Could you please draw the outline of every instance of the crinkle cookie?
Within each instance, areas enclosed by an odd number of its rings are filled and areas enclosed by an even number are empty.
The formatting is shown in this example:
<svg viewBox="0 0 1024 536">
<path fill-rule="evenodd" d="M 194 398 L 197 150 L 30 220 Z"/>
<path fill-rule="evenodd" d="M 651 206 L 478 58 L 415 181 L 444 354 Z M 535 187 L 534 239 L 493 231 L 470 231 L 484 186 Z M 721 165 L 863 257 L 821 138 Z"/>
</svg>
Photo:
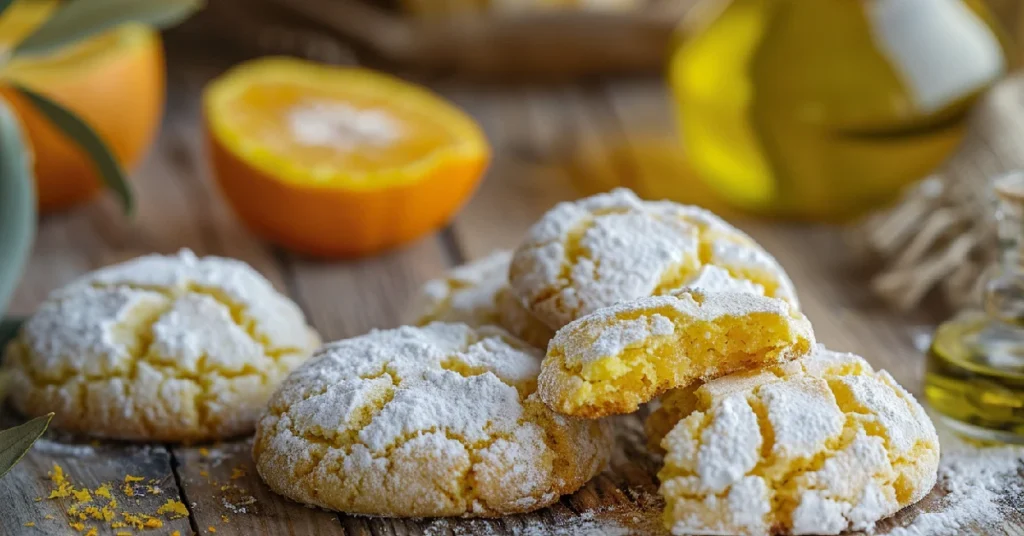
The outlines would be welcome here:
<svg viewBox="0 0 1024 536">
<path fill-rule="evenodd" d="M 508 268 L 512 253 L 506 250 L 497 252 L 453 269 L 442 278 L 429 281 L 422 288 L 417 304 L 414 308 L 418 315 L 414 323 L 418 325 L 425 325 L 435 321 L 464 323 L 471 326 L 499 325 L 537 348 L 545 348 L 554 334 L 552 330 L 532 316 L 520 303 L 508 285 Z"/>
<path fill-rule="evenodd" d="M 11 397 L 16 408 L 30 417 L 54 411 L 53 426 L 73 432 L 116 439 L 158 441 L 195 441 L 229 437 L 250 432 L 278 383 L 319 345 L 318 335 L 306 324 L 300 309 L 246 263 L 218 257 L 198 258 L 186 249 L 175 256 L 149 255 L 96 271 L 52 293 L 23 327 L 17 338 L 6 349 L 5 368 L 12 373 Z"/>
<path fill-rule="evenodd" d="M 643 201 L 627 189 L 616 189 L 611 192 L 557 205 L 530 229 L 526 241 L 515 251 L 509 272 L 510 284 L 524 306 L 540 320 L 556 331 L 573 320 L 610 305 L 639 298 L 663 294 L 698 283 L 704 266 L 719 267 L 741 285 L 760 294 L 782 299 L 798 306 L 793 284 L 776 260 L 748 236 L 707 210 L 665 201 Z"/>
<path fill-rule="evenodd" d="M 426 326 L 379 331 L 327 345 L 283 383 L 258 426 L 252 453 L 260 475 L 273 490 L 299 502 L 349 513 L 411 517 L 458 516 L 497 516 L 534 510 L 555 502 L 561 495 L 574 492 L 604 467 L 610 454 L 610 439 L 605 423 L 568 418 L 551 412 L 534 393 L 541 352 L 494 326 L 472 328 L 463 324 L 433 323 Z"/>
<path fill-rule="evenodd" d="M 553 409 L 564 414 L 592 418 L 635 411 L 639 406 L 667 390 L 743 370 L 775 365 L 807 354 L 815 342 L 810 322 L 792 305 L 781 300 L 743 292 L 714 292 L 706 294 L 695 290 L 680 290 L 668 295 L 648 297 L 607 307 L 577 320 L 560 329 L 549 345 L 539 378 L 539 391 L 543 400 Z"/>
<path fill-rule="evenodd" d="M 837 534 L 850 530 L 869 530 L 878 521 L 923 498 L 934 486 L 939 458 L 939 441 L 930 419 L 916 400 L 885 371 L 875 371 L 859 356 L 834 352 L 818 346 L 810 357 L 771 369 L 722 377 L 693 390 L 674 392 L 666 397 L 666 411 L 683 416 L 661 442 L 666 453 L 659 477 L 666 502 L 665 523 L 674 534 Z"/>
</svg>

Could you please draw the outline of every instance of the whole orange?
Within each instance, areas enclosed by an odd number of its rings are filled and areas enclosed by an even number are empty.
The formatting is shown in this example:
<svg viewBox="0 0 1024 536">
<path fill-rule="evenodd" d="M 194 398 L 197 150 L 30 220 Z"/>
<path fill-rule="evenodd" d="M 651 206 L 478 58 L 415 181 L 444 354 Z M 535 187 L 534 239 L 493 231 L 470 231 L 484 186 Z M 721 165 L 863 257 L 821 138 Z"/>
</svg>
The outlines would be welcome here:
<svg viewBox="0 0 1024 536">
<path fill-rule="evenodd" d="M 130 169 L 137 163 L 153 140 L 161 118 L 165 92 L 163 51 L 158 33 L 145 25 L 125 25 L 44 56 L 17 58 L 0 70 L 0 94 L 10 102 L 21 121 L 35 155 L 35 171 L 40 210 L 44 212 L 66 208 L 89 200 L 101 190 L 102 185 L 87 155 L 15 91 L 2 82 L 14 81 L 51 98 L 74 112 L 91 126 L 107 144 L 122 165 Z M 0 44 L 15 41 L 43 21 L 55 5 L 51 2 L 18 2 L 6 11 L 0 21 Z"/>
</svg>

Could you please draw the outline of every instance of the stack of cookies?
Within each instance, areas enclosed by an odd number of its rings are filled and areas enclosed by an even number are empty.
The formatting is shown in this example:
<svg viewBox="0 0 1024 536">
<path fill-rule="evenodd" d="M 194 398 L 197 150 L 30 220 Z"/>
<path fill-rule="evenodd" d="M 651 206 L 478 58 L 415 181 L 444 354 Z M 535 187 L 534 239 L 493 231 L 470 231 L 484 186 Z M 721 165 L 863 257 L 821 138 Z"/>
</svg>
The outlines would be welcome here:
<svg viewBox="0 0 1024 536">
<path fill-rule="evenodd" d="M 661 491 L 666 501 L 665 524 L 675 534 L 832 534 L 865 528 L 924 497 L 935 482 L 939 451 L 935 430 L 919 404 L 884 371 L 874 371 L 863 358 L 818 346 L 789 279 L 775 259 L 747 235 L 701 208 L 641 200 L 626 189 L 555 206 L 535 224 L 520 247 L 459 268 L 425 286 L 413 325 L 321 345 L 297 307 L 248 266 L 228 259 L 153 255 L 100 270 L 52 294 L 7 350 L 5 366 L 13 373 L 12 401 L 27 416 L 56 411 L 55 427 L 116 439 L 191 441 L 217 439 L 256 430 L 253 454 L 260 475 L 274 491 L 306 504 L 357 514 L 416 517 L 508 515 L 540 509 L 577 490 L 606 467 L 614 444 L 609 416 L 629 413 L 657 400 L 646 424 L 652 450 L 662 452 Z"/>
<path fill-rule="evenodd" d="M 794 287 L 780 264 L 751 238 L 707 210 L 673 203 L 644 201 L 622 189 L 554 207 L 537 222 L 514 253 L 500 252 L 458 269 L 424 287 L 419 324 L 439 330 L 437 322 L 457 322 L 474 326 L 500 326 L 527 343 L 545 349 L 535 394 L 553 414 L 572 422 L 601 422 L 604 417 L 632 412 L 660 397 L 646 424 L 651 447 L 664 455 L 660 490 L 666 501 L 665 524 L 675 534 L 832 534 L 865 528 L 924 497 L 934 485 L 940 451 L 934 427 L 920 405 L 884 371 L 874 371 L 862 357 L 831 351 L 816 343 L 811 322 L 801 313 Z"/>
</svg>

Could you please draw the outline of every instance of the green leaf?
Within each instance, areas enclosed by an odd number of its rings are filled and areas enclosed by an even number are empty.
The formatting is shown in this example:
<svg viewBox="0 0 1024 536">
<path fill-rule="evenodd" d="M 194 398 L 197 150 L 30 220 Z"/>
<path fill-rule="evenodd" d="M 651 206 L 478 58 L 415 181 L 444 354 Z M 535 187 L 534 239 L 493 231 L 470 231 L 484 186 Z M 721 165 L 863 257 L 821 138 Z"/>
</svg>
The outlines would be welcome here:
<svg viewBox="0 0 1024 536">
<path fill-rule="evenodd" d="M 5 348 L 8 343 L 15 338 L 21 326 L 27 319 L 23 317 L 8 317 L 0 319 L 0 356 L 2 356 Z"/>
<path fill-rule="evenodd" d="M 27 454 L 36 440 L 44 433 L 54 414 L 51 413 L 31 420 L 19 426 L 0 431 L 0 477 L 2 477 Z"/>
<path fill-rule="evenodd" d="M 2 15 L 5 10 L 12 4 L 14 0 L 0 0 L 0 15 Z"/>
<path fill-rule="evenodd" d="M 125 23 L 132 22 L 140 22 L 161 28 L 170 27 L 184 20 L 192 13 L 203 7 L 205 0 L 69 0 L 54 15 L 15 47 L 14 54 L 39 54 L 49 52 Z"/>
<path fill-rule="evenodd" d="M 0 98 L 0 260 L 0 314 L 5 310 L 30 255 L 36 224 L 36 210 L 35 181 L 32 173 L 31 152 L 24 140 L 18 120 L 5 101 Z"/>
<path fill-rule="evenodd" d="M 15 88 L 22 94 L 44 115 L 88 154 L 102 180 L 118 197 L 126 214 L 131 214 L 133 207 L 133 195 L 123 170 L 106 144 L 92 128 L 75 114 L 56 102 L 24 86 L 15 84 Z"/>
</svg>

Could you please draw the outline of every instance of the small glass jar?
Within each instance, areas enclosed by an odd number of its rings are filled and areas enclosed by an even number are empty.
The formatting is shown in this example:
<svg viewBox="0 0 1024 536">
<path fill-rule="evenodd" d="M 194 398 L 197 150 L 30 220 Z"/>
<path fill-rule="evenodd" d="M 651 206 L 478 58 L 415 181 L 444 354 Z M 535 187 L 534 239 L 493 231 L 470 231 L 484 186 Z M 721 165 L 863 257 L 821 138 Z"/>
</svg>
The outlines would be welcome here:
<svg viewBox="0 0 1024 536">
<path fill-rule="evenodd" d="M 925 379 L 925 395 L 930 404 L 954 430 L 982 441 L 1024 443 L 1024 170 L 1006 175 L 993 182 L 997 200 L 996 220 L 1001 251 L 999 264 L 989 269 L 990 276 L 984 288 L 981 308 L 962 312 L 937 328 L 929 351 Z"/>
</svg>

